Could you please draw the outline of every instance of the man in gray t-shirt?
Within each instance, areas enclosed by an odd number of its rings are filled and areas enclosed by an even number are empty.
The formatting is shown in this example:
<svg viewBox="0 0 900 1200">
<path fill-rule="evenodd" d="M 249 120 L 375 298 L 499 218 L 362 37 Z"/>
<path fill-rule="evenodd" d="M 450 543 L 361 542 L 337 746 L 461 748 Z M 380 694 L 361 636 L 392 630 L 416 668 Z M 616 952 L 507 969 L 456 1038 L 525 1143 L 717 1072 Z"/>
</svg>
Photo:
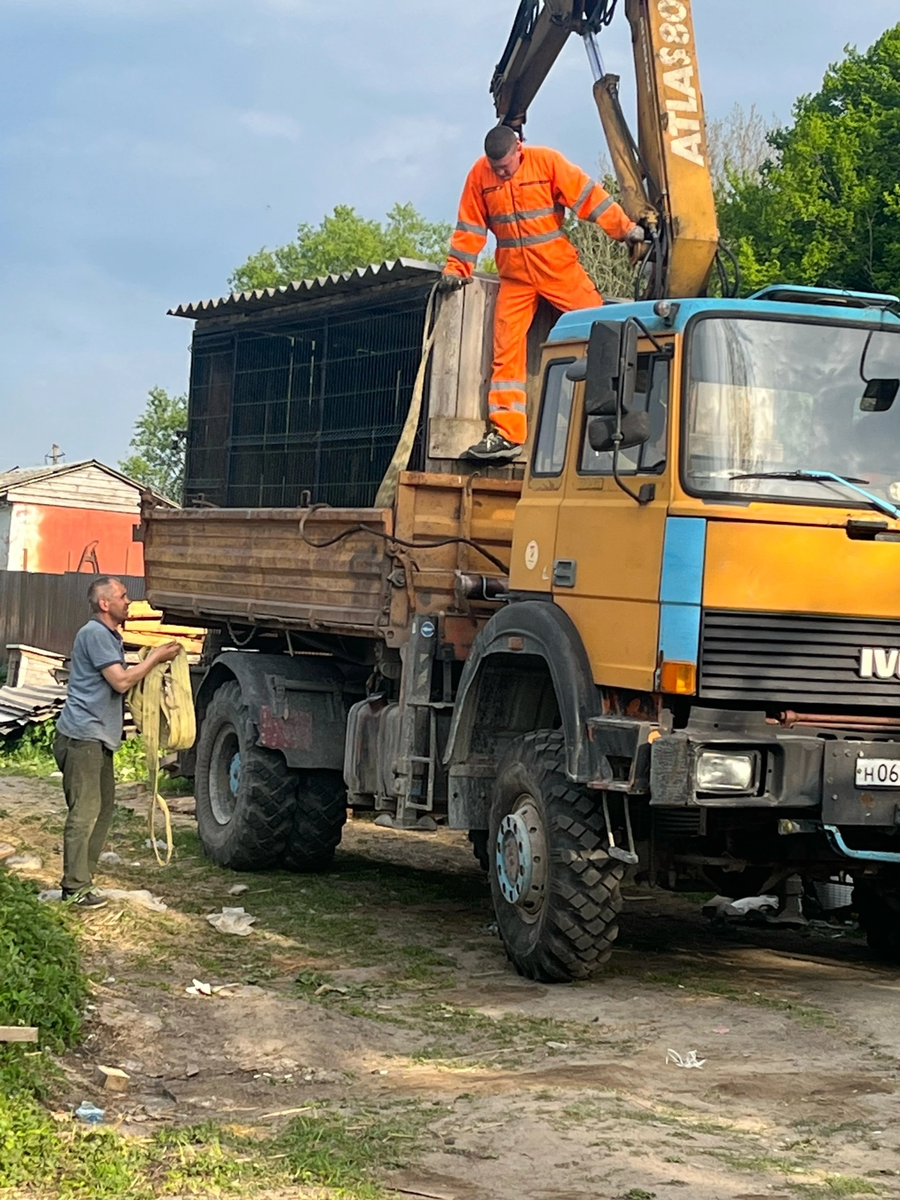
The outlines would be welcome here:
<svg viewBox="0 0 900 1200">
<path fill-rule="evenodd" d="M 115 791 L 113 754 L 122 741 L 125 692 L 146 676 L 155 664 L 172 660 L 181 650 L 175 641 L 153 649 L 141 662 L 126 668 L 122 638 L 118 631 L 127 616 L 129 602 L 125 585 L 117 577 L 95 576 L 87 592 L 93 618 L 77 632 L 73 647 L 66 702 L 58 721 L 54 753 L 63 781 L 68 813 L 64 833 L 62 897 L 84 908 L 104 907 L 106 900 L 91 891 L 92 876 L 107 836 L 113 812 Z"/>
</svg>

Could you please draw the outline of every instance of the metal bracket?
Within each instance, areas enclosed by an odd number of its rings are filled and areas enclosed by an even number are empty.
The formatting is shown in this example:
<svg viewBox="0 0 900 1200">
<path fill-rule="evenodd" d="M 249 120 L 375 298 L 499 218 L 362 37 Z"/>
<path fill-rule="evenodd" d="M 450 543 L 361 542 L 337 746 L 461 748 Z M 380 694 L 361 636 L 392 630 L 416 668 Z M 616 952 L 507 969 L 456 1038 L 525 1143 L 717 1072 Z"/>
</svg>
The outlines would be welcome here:
<svg viewBox="0 0 900 1200">
<path fill-rule="evenodd" d="M 823 827 L 830 844 L 835 851 L 851 859 L 875 862 L 892 863 L 900 863 L 900 852 L 856 850 L 847 845 L 838 827 L 833 825 L 824 825 Z"/>
<path fill-rule="evenodd" d="M 608 845 L 607 853 L 610 857 L 629 865 L 636 865 L 640 862 L 635 848 L 629 808 L 629 798 L 623 794 L 623 799 L 628 845 L 628 849 L 621 848 L 616 845 L 609 812 L 608 796 L 605 791 L 602 795 L 603 813 L 607 831 Z"/>
</svg>

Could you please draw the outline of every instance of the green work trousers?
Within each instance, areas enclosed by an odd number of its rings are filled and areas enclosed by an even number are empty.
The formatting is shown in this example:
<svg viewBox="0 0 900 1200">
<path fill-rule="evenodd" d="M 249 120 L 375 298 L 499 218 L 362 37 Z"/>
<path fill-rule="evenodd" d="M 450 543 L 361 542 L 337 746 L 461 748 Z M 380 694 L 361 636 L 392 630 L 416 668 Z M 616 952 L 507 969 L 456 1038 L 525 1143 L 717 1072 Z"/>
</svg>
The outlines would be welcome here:
<svg viewBox="0 0 900 1200">
<path fill-rule="evenodd" d="M 54 744 L 54 757 L 63 775 L 63 786 L 68 810 L 63 839 L 63 868 L 62 889 L 67 892 L 76 892 L 90 887 L 99 856 L 103 849 L 112 819 L 115 797 L 113 753 L 99 741 L 75 739 L 58 734 Z"/>
</svg>

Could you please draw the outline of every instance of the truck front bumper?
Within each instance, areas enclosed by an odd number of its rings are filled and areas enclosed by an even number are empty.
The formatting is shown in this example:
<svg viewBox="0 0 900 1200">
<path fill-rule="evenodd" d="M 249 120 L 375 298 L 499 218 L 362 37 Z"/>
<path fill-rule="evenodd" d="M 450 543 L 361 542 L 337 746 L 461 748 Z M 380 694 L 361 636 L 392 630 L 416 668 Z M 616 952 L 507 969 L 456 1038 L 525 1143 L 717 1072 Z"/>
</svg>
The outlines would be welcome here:
<svg viewBox="0 0 900 1200">
<path fill-rule="evenodd" d="M 863 827 L 886 832 L 900 829 L 900 740 L 867 738 L 830 729 L 818 735 L 815 729 L 786 728 L 767 721 L 764 714 L 695 708 L 686 727 L 658 737 L 651 745 L 650 774 L 650 805 L 659 807 L 762 808 L 813 810 L 825 826 Z M 874 760 L 889 765 L 880 769 L 888 784 L 872 783 L 873 771 L 856 769 Z M 895 761 L 899 764 L 896 771 L 889 767 Z M 896 775 L 897 786 L 889 784 Z"/>
</svg>

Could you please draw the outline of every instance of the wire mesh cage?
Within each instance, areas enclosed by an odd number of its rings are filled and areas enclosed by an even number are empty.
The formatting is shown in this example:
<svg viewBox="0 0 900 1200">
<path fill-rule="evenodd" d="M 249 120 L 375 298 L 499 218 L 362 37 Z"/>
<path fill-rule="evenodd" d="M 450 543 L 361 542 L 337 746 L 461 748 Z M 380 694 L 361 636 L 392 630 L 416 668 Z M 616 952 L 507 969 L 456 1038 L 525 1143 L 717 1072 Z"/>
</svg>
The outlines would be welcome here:
<svg viewBox="0 0 900 1200">
<path fill-rule="evenodd" d="M 414 281 L 381 297 L 339 297 L 325 305 L 303 305 L 264 314 L 232 328 L 206 332 L 201 321 L 193 335 L 185 503 L 208 503 L 231 507 L 288 507 L 312 503 L 346 506 L 370 506 L 392 455 L 408 411 L 421 353 L 424 316 L 430 285 Z M 421 431 L 410 466 L 417 467 L 421 454 Z"/>
</svg>

